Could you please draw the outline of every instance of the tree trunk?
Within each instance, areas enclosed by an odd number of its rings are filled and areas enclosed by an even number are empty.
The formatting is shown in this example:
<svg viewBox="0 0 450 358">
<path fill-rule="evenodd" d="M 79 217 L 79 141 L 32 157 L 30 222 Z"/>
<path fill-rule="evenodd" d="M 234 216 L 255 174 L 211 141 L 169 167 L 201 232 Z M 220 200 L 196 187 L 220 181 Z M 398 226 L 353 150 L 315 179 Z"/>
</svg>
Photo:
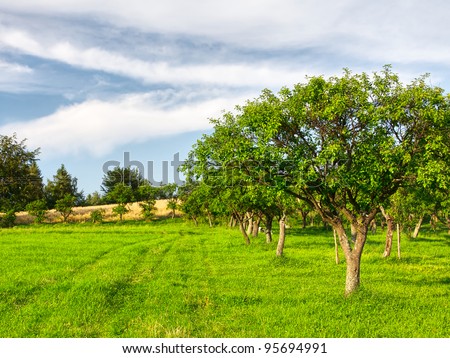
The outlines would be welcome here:
<svg viewBox="0 0 450 358">
<path fill-rule="evenodd" d="M 283 212 L 283 214 L 279 221 L 279 238 L 278 242 L 276 255 L 279 257 L 281 257 L 283 253 L 284 246 L 285 240 L 285 224 L 286 216 Z"/>
<path fill-rule="evenodd" d="M 300 211 L 302 218 L 302 228 L 306 228 L 307 224 L 307 218 L 309 211 L 302 211 L 304 210 Z"/>
<path fill-rule="evenodd" d="M 253 223 L 252 235 L 253 237 L 257 237 L 259 233 L 260 217 L 258 217 L 257 220 L 254 220 Z"/>
<path fill-rule="evenodd" d="M 435 231 L 437 226 L 438 218 L 436 214 L 432 214 L 430 220 L 430 224 L 432 228 L 433 231 Z"/>
<path fill-rule="evenodd" d="M 335 258 L 336 264 L 339 264 L 340 262 L 338 250 L 338 243 L 337 238 L 336 231 L 337 230 L 333 229 L 334 238 L 335 248 Z"/>
<path fill-rule="evenodd" d="M 192 217 L 193 220 L 195 224 L 195 226 L 198 226 L 198 222 L 196 217 Z"/>
<path fill-rule="evenodd" d="M 213 228 L 211 227 L 213 227 L 212 216 L 210 212 L 208 210 L 207 214 L 209 223 L 209 227 Z"/>
<path fill-rule="evenodd" d="M 248 212 L 249 218 L 247 222 L 247 232 L 246 230 L 247 236 L 250 236 L 252 232 L 253 228 L 253 215 L 249 213 Z"/>
<path fill-rule="evenodd" d="M 387 227 L 386 238 L 385 249 L 383 255 L 383 257 L 389 257 L 391 253 L 393 236 L 394 228 L 394 222 L 393 217 L 386 213 L 384 209 L 382 207 L 381 210 L 382 214 L 385 218 Z"/>
<path fill-rule="evenodd" d="M 400 238 L 400 226 L 397 222 L 396 230 L 397 228 L 397 249 L 398 259 L 401 259 L 401 255 Z"/>
<path fill-rule="evenodd" d="M 232 216 L 231 214 L 230 219 L 228 226 L 231 228 L 235 227 L 236 225 L 236 220 L 233 214 Z"/>
<path fill-rule="evenodd" d="M 239 220 L 239 227 L 242 234 L 245 240 L 246 245 L 250 245 L 250 240 L 248 235 L 245 229 L 244 224 L 242 220 Z"/>
<path fill-rule="evenodd" d="M 372 234 L 376 234 L 377 226 L 376 220 L 375 219 L 370 223 L 370 227 Z"/>
<path fill-rule="evenodd" d="M 417 238 L 422 224 L 424 216 L 422 216 L 424 215 L 420 216 L 419 220 L 415 227 L 413 234 L 413 236 L 412 236 L 414 239 Z"/>
<path fill-rule="evenodd" d="M 265 233 L 266 239 L 266 243 L 271 243 L 272 241 L 272 230 L 273 216 L 269 215 L 267 215 L 266 218 L 266 224 L 265 222 L 266 229 Z"/>
<path fill-rule="evenodd" d="M 360 284 L 360 269 L 361 257 L 367 237 L 369 222 L 358 223 L 355 219 L 352 223 L 355 229 L 356 236 L 353 248 L 350 241 L 348 239 L 342 222 L 338 221 L 333 222 L 332 224 L 337 233 L 341 247 L 345 255 L 347 267 L 346 272 L 346 276 L 345 295 L 348 296 L 355 292 L 358 288 Z"/>
<path fill-rule="evenodd" d="M 359 288 L 360 282 L 360 257 L 357 255 L 352 255 L 352 259 L 348 260 L 347 261 L 346 280 L 345 291 L 345 295 L 348 296 L 355 292 Z"/>
</svg>

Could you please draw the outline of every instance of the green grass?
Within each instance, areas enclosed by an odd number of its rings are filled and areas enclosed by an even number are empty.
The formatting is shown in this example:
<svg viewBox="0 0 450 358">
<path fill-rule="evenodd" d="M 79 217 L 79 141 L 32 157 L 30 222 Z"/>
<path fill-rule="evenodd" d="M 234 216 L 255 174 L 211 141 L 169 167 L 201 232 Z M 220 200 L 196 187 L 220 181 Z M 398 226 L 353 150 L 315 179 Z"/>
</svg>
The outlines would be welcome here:
<svg viewBox="0 0 450 358">
<path fill-rule="evenodd" d="M 142 222 L 98 225 L 79 224 L 18 227 L 0 231 L 0 337 L 450 337 L 450 237 L 445 234 L 424 233 L 418 240 L 402 240 L 402 260 L 381 258 L 384 246 L 382 234 L 369 236 L 363 256 L 361 290 L 348 299 L 344 299 L 345 264 L 335 265 L 332 234 L 321 229 L 292 229 L 288 231 L 284 258 L 275 258 L 275 243 L 267 246 L 262 235 L 246 248 L 238 231 L 224 228 L 195 227 L 176 219 L 146 224 Z"/>
</svg>

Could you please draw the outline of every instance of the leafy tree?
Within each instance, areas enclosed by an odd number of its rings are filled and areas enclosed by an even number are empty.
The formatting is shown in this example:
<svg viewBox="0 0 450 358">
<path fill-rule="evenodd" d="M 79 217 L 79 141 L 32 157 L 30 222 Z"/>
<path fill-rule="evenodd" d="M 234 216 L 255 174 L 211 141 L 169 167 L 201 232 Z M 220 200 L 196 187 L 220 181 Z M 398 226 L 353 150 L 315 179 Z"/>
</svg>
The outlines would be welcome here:
<svg viewBox="0 0 450 358">
<path fill-rule="evenodd" d="M 153 187 L 149 185 L 144 185 L 139 187 L 139 194 L 142 201 L 140 204 L 141 210 L 143 216 L 146 221 L 150 221 L 154 217 L 156 208 L 155 206 L 156 202 L 156 197 L 158 193 L 158 188 Z"/>
<path fill-rule="evenodd" d="M 66 223 L 69 217 L 73 212 L 73 207 L 75 206 L 77 199 L 76 197 L 70 194 L 66 194 L 63 198 L 56 200 L 55 207 L 56 211 L 60 213 L 63 218 L 63 222 Z"/>
<path fill-rule="evenodd" d="M 119 215 L 120 221 L 123 221 L 123 215 L 129 212 L 128 203 L 132 201 L 133 195 L 133 191 L 131 187 L 122 183 L 119 183 L 114 186 L 113 190 L 108 193 L 107 197 L 111 199 L 113 203 L 114 202 L 118 204 L 117 206 L 113 208 L 113 212 L 117 215 Z"/>
<path fill-rule="evenodd" d="M 87 195 L 86 200 L 86 205 L 89 206 L 94 206 L 101 205 L 104 203 L 104 199 L 101 195 L 101 194 L 96 191 L 94 193 L 90 194 Z"/>
<path fill-rule="evenodd" d="M 101 187 L 101 191 L 105 194 L 105 200 L 112 204 L 112 196 L 107 194 L 113 191 L 117 184 L 122 184 L 127 186 L 132 189 L 133 196 L 133 200 L 141 200 L 139 193 L 139 187 L 148 183 L 141 175 L 138 169 L 124 168 L 116 167 L 109 171 L 104 175 Z"/>
<path fill-rule="evenodd" d="M 177 193 L 178 185 L 174 183 L 170 183 L 172 184 L 167 184 L 161 187 L 160 188 L 160 196 L 166 199 L 167 199 L 167 209 L 171 210 L 171 214 L 172 220 L 175 216 L 175 212 L 178 207 L 178 197 Z"/>
<path fill-rule="evenodd" d="M 43 222 L 45 219 L 45 217 L 47 209 L 47 204 L 45 200 L 44 199 L 40 199 L 27 204 L 26 209 L 26 210 L 30 215 L 35 216 L 35 218 L 34 222 L 39 224 Z"/>
<path fill-rule="evenodd" d="M 98 210 L 94 210 L 90 213 L 90 217 L 93 224 L 94 223 L 101 224 L 103 221 L 103 216 L 105 211 L 102 209 L 96 209 Z"/>
<path fill-rule="evenodd" d="M 0 212 L 14 211 L 23 210 L 28 202 L 42 198 L 43 194 L 42 189 L 42 178 L 36 162 L 36 158 L 39 153 L 39 149 L 31 151 L 26 148 L 25 141 L 18 141 L 15 133 L 12 137 L 0 135 Z"/>
<path fill-rule="evenodd" d="M 49 208 L 54 208 L 58 200 L 64 199 L 68 196 L 75 197 L 75 202 L 72 206 L 80 203 L 83 199 L 83 192 L 78 192 L 77 185 L 77 178 L 72 176 L 67 170 L 63 163 L 53 177 L 53 180 L 48 180 L 45 190 L 47 201 Z"/>
<path fill-rule="evenodd" d="M 187 215 L 198 226 L 198 219 L 207 219 L 210 227 L 214 225 L 215 218 L 227 214 L 227 210 L 223 202 L 217 195 L 213 188 L 201 181 L 200 182 L 189 180 L 183 185 L 178 188 L 179 199 L 180 201 L 179 209 Z"/>
<path fill-rule="evenodd" d="M 353 293 L 360 285 L 361 257 L 366 240 L 369 226 L 381 206 L 386 203 L 402 184 L 418 176 L 420 167 L 432 172 L 436 170 L 427 166 L 432 156 L 431 143 L 445 144 L 440 135 L 449 125 L 449 100 L 440 88 L 429 86 L 424 76 L 407 86 L 403 85 L 387 66 L 381 73 L 354 75 L 347 69 L 343 76 L 330 78 L 314 77 L 290 90 L 285 88 L 277 95 L 266 89 L 260 97 L 237 108 L 237 114 L 226 114 L 221 120 L 216 120 L 213 134 L 202 139 L 214 144 L 208 154 L 218 168 L 232 161 L 254 182 L 272 186 L 305 202 L 321 215 L 322 219 L 336 230 L 340 245 L 345 255 L 347 267 L 345 291 L 346 295 Z M 348 236 L 345 226 L 347 221 L 355 234 L 354 243 Z M 234 134 L 227 137 L 223 133 Z"/>
<path fill-rule="evenodd" d="M 0 213 L 0 227 L 3 228 L 10 228 L 14 226 L 15 225 L 16 215 L 14 210 L 12 209 L 13 210 L 9 210 L 5 213 Z"/>
</svg>

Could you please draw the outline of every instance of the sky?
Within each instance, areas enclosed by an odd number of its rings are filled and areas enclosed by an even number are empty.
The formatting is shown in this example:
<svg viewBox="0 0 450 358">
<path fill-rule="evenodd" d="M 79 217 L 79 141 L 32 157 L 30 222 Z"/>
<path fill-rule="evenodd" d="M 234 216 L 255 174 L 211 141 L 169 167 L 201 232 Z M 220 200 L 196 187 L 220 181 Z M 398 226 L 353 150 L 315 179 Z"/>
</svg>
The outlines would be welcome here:
<svg viewBox="0 0 450 358">
<path fill-rule="evenodd" d="M 340 76 L 344 67 L 358 73 L 379 71 L 389 63 L 405 83 L 430 72 L 430 84 L 450 90 L 450 25 L 447 18 L 450 11 L 450 2 L 442 0 L 381 0 L 372 2 L 353 0 L 189 0 L 39 0 L 0 0 L 0 135 L 16 134 L 19 140 L 26 139 L 28 149 L 40 148 L 39 166 L 45 179 L 51 179 L 62 163 L 78 181 L 78 187 L 86 194 L 99 191 L 104 171 L 111 163 L 137 161 L 145 166 L 143 176 L 157 182 L 164 179 L 163 161 L 167 161 L 169 181 L 173 180 L 174 158 L 184 159 L 194 143 L 205 133 L 212 133 L 211 120 L 258 96 L 265 87 L 276 92 L 282 87 L 306 81 L 306 76 Z"/>
</svg>

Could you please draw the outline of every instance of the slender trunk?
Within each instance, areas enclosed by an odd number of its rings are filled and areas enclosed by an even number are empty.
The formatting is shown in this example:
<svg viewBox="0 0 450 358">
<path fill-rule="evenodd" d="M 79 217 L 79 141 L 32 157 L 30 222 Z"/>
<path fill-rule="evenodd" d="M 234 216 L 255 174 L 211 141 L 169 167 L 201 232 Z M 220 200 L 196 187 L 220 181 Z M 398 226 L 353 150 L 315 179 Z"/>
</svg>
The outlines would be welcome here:
<svg viewBox="0 0 450 358">
<path fill-rule="evenodd" d="M 239 227 L 242 234 L 245 240 L 246 245 L 250 245 L 250 240 L 245 229 L 244 224 L 242 220 L 239 220 Z"/>
<path fill-rule="evenodd" d="M 283 253 L 284 246 L 285 240 L 285 222 L 286 218 L 285 214 L 283 214 L 279 221 L 279 237 L 276 254 L 279 257 L 281 257 Z"/>
<path fill-rule="evenodd" d="M 272 241 L 272 230 L 273 216 L 269 215 L 267 216 L 266 217 L 266 225 L 265 223 L 266 229 L 265 233 L 266 239 L 266 243 L 271 243 Z"/>
<path fill-rule="evenodd" d="M 437 230 L 436 229 L 437 224 L 438 220 L 437 216 L 435 215 L 437 214 L 433 214 L 431 215 L 430 224 L 431 226 L 433 231 Z"/>
<path fill-rule="evenodd" d="M 250 236 L 252 232 L 253 228 L 253 215 L 249 213 L 249 217 L 247 227 L 247 236 Z"/>
<path fill-rule="evenodd" d="M 339 264 L 340 262 L 338 250 L 338 243 L 337 238 L 336 231 L 337 230 L 333 229 L 334 238 L 335 248 L 335 258 L 336 264 Z"/>
<path fill-rule="evenodd" d="M 339 241 L 346 258 L 346 274 L 345 295 L 348 296 L 355 292 L 358 288 L 360 284 L 360 269 L 361 257 L 367 236 L 369 222 L 359 223 L 355 220 L 352 224 L 355 228 L 356 234 L 355 242 L 352 249 L 351 243 L 348 239 L 344 227 L 341 222 L 333 222 L 333 227 L 336 231 L 339 238 Z"/>
<path fill-rule="evenodd" d="M 307 224 L 307 217 L 309 212 L 307 211 L 301 211 L 302 221 L 302 228 L 306 228 Z"/>
<path fill-rule="evenodd" d="M 195 224 L 195 226 L 198 226 L 198 222 L 196 217 L 192 217 L 193 220 Z"/>
<path fill-rule="evenodd" d="M 259 233 L 260 217 L 258 217 L 256 221 L 253 222 L 252 236 L 255 237 L 257 237 Z"/>
<path fill-rule="evenodd" d="M 383 257 L 389 257 L 391 253 L 393 237 L 394 227 L 394 222 L 393 217 L 386 213 L 384 209 L 382 207 L 381 209 L 382 215 L 383 215 L 386 221 L 387 228 L 386 237 L 385 249 L 383 255 Z"/>
<path fill-rule="evenodd" d="M 209 223 L 209 227 L 213 227 L 212 216 L 210 212 L 208 210 L 207 214 Z"/>
<path fill-rule="evenodd" d="M 228 225 L 230 228 L 235 227 L 236 223 L 236 221 L 234 215 L 232 215 L 231 214 L 229 223 Z"/>
<path fill-rule="evenodd" d="M 393 239 L 394 227 L 394 222 L 392 218 L 392 217 L 389 216 L 387 220 L 386 219 L 387 225 L 386 240 L 384 254 L 383 252 L 383 257 L 389 257 L 391 253 Z"/>
<path fill-rule="evenodd" d="M 359 288 L 360 282 L 360 257 L 357 255 L 352 255 L 352 258 L 349 260 L 347 260 L 346 279 L 345 291 L 345 295 L 348 296 L 355 292 Z"/>
<path fill-rule="evenodd" d="M 370 227 L 372 234 L 376 234 L 377 226 L 376 220 L 375 219 L 370 223 Z"/>
<path fill-rule="evenodd" d="M 422 216 L 424 215 L 420 216 L 419 220 L 416 225 L 413 233 L 413 236 L 412 236 L 414 239 L 417 238 L 422 224 L 424 216 Z"/>
<path fill-rule="evenodd" d="M 397 228 L 397 249 L 398 259 L 401 259 L 401 255 L 400 238 L 400 226 L 397 222 L 396 230 Z"/>
</svg>

